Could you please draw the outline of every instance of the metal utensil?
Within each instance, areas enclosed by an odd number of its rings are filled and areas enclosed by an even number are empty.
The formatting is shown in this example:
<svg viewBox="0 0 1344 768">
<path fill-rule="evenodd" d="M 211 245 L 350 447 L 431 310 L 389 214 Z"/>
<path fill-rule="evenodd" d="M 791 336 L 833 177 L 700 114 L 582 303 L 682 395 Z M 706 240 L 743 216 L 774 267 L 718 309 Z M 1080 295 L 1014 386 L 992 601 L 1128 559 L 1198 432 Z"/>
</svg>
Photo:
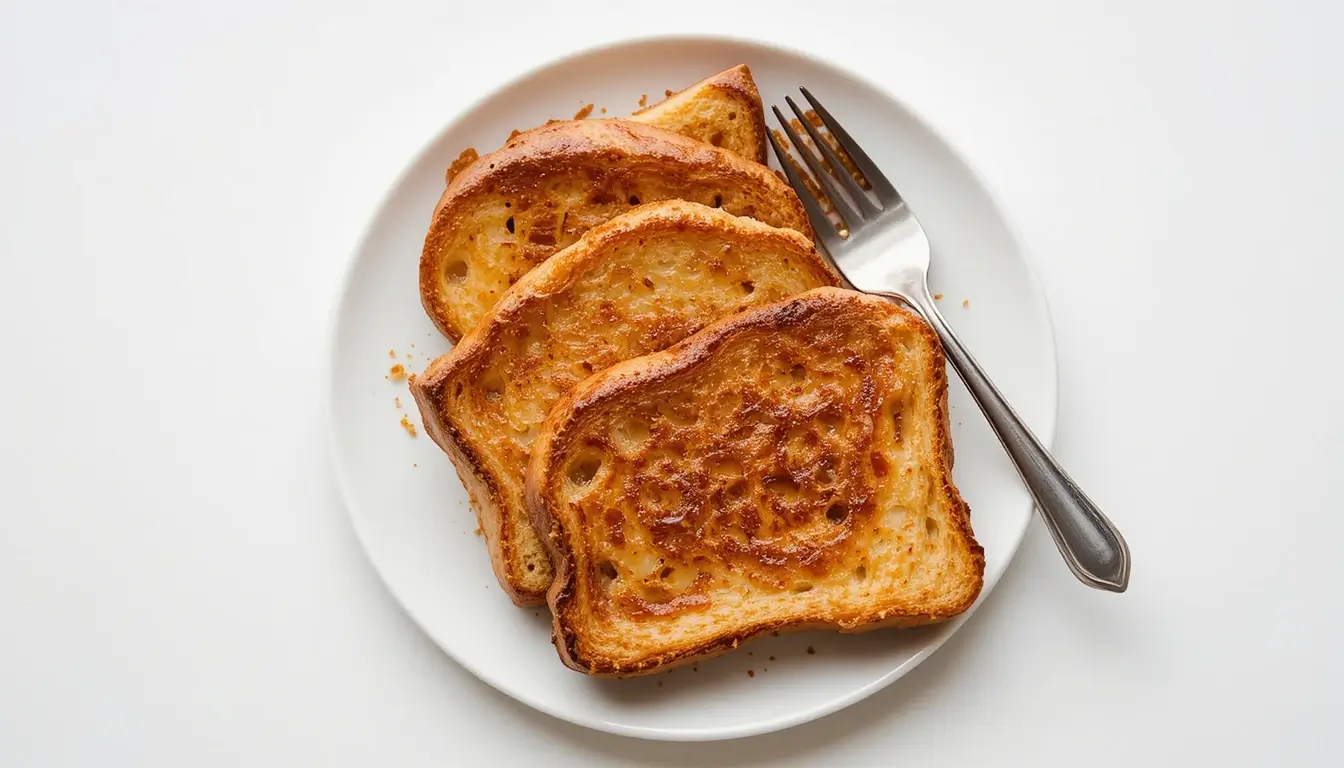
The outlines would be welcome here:
<svg viewBox="0 0 1344 768">
<path fill-rule="evenodd" d="M 918 311 L 938 333 L 948 359 L 985 415 L 1015 465 L 1069 567 L 1082 582 L 1095 588 L 1124 593 L 1130 574 L 1130 553 L 1122 534 L 1073 481 L 1019 417 L 938 311 L 926 284 L 931 248 L 924 230 L 895 187 L 843 127 L 804 87 L 801 93 L 871 187 L 872 195 L 864 190 L 791 97 L 784 99 L 824 159 L 817 157 L 775 105 L 771 110 L 844 225 L 837 230 L 772 131 L 768 137 L 789 181 L 804 204 L 822 248 L 852 288 L 898 301 Z"/>
</svg>

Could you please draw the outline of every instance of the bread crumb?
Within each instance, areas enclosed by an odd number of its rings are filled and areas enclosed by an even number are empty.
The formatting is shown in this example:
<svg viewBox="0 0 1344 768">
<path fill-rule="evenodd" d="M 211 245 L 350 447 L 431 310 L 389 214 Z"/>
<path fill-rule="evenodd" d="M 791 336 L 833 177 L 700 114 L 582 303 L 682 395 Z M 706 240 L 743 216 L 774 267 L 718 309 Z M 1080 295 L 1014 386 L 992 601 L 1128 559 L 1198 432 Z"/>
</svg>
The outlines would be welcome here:
<svg viewBox="0 0 1344 768">
<path fill-rule="evenodd" d="M 394 398 L 394 402 L 395 406 L 398 410 L 402 408 L 402 404 L 399 395 Z"/>
<path fill-rule="evenodd" d="M 391 359 L 395 359 L 396 357 L 396 351 L 393 349 L 389 349 L 388 354 L 389 358 Z"/>
<path fill-rule="evenodd" d="M 665 89 L 665 98 L 671 97 L 675 93 L 673 90 L 669 89 Z"/>
<path fill-rule="evenodd" d="M 600 109 L 600 113 L 602 114 L 606 114 L 607 113 L 607 109 L 605 107 L 601 107 Z"/>
<path fill-rule="evenodd" d="M 964 299 L 961 305 L 965 308 L 969 306 L 969 299 Z"/>
<path fill-rule="evenodd" d="M 415 348 L 415 344 L 414 343 L 410 343 L 409 346 L 413 349 Z"/>
<path fill-rule="evenodd" d="M 482 529 L 479 526 L 473 531 L 474 535 L 481 536 L 483 533 Z"/>
<path fill-rule="evenodd" d="M 642 94 L 640 98 L 638 103 L 641 108 L 647 107 L 647 98 L 648 100 L 647 94 Z"/>
<path fill-rule="evenodd" d="M 777 658 L 773 655 L 772 655 L 768 657 L 768 660 L 773 661 L 777 660 L 775 659 Z"/>
<path fill-rule="evenodd" d="M 577 111 L 574 116 L 573 120 L 582 120 L 587 118 L 591 114 L 595 106 L 591 102 Z"/>
<path fill-rule="evenodd" d="M 408 383 L 413 384 L 417 378 L 417 374 L 411 373 L 408 377 Z"/>
<path fill-rule="evenodd" d="M 755 676 L 755 674 L 754 670 L 747 670 L 747 674 L 750 678 Z"/>
<path fill-rule="evenodd" d="M 779 637 L 779 632 L 777 631 L 772 631 L 771 634 L 774 637 Z"/>
<path fill-rule="evenodd" d="M 665 683 L 661 680 L 658 680 L 657 682 L 657 686 L 662 687 L 664 684 Z"/>
<path fill-rule="evenodd" d="M 939 293 L 940 294 L 935 294 L 933 298 L 936 300 L 940 300 L 943 298 L 943 294 Z"/>
<path fill-rule="evenodd" d="M 754 656 L 754 654 L 752 651 L 748 651 L 747 654 L 749 656 Z"/>
<path fill-rule="evenodd" d="M 816 653 L 815 649 L 813 646 L 809 645 L 806 650 L 806 652 L 810 655 L 812 655 Z"/>
<path fill-rule="evenodd" d="M 417 437 L 417 430 L 414 424 L 409 419 L 407 415 L 403 414 L 400 420 L 400 424 L 410 437 L 414 438 Z"/>
<path fill-rule="evenodd" d="M 407 372 L 403 365 L 399 364 L 394 364 L 389 370 L 388 377 L 393 381 L 400 381 L 407 378 Z"/>
<path fill-rule="evenodd" d="M 475 149 L 471 147 L 466 147 L 450 165 L 445 174 L 445 183 L 450 184 L 457 175 L 466 168 L 479 159 L 479 155 Z"/>
<path fill-rule="evenodd" d="M 418 463 L 413 463 L 412 466 L 414 468 L 418 468 Z"/>
</svg>

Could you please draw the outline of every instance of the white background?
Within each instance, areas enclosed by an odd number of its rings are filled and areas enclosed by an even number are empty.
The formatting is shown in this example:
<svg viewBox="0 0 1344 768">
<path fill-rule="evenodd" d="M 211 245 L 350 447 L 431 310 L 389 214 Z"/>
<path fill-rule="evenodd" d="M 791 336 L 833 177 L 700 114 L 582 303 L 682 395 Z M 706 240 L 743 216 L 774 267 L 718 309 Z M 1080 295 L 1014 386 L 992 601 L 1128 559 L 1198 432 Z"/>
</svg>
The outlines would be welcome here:
<svg viewBox="0 0 1344 768">
<path fill-rule="evenodd" d="M 1344 58 L 1336 3 L 1055 1 L 826 3 L 820 15 L 792 2 L 547 5 L 540 3 L 273 3 L 6 3 L 0 17 L 0 478 L 0 765 L 43 765 L 864 764 L 1338 764 L 1336 724 L 1344 705 L 1344 625 L 1336 578 L 1344 512 L 1333 490 L 1344 467 L 1344 308 Z M 1136 563 L 1130 593 L 1113 597 L 1075 584 L 1038 522 L 990 600 L 938 654 L 899 683 L 850 710 L 783 733 L 723 744 L 667 746 L 600 735 L 530 712 L 476 681 L 435 649 L 396 608 L 356 544 L 325 459 L 319 403 L 324 330 L 342 267 L 377 199 L 412 154 L 476 96 L 539 63 L 591 43 L 665 31 L 731 32 L 808 48 L 877 79 L 936 125 L 989 183 L 1031 250 L 1053 308 L 1062 368 L 1058 455 L 1128 535 Z"/>
</svg>

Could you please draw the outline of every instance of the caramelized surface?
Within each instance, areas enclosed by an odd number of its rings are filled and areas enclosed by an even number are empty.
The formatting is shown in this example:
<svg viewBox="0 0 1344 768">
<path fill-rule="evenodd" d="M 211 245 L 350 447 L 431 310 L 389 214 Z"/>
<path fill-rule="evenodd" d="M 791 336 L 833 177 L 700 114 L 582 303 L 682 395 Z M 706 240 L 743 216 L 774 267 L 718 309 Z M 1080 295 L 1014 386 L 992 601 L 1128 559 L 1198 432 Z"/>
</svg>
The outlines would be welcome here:
<svg viewBox="0 0 1344 768">
<path fill-rule="evenodd" d="M 942 351 L 923 322 L 881 300 L 826 288 L 725 321 L 665 353 L 632 361 L 584 384 L 544 427 L 547 457 L 533 459 L 537 485 L 534 511 L 552 523 L 561 559 L 571 570 L 551 593 L 558 628 L 570 639 L 570 655 L 591 670 L 606 662 L 627 673 L 669 654 L 772 627 L 821 623 L 849 630 L 894 616 L 933 617 L 964 607 L 979 589 L 979 560 L 963 504 L 951 486 Z"/>
</svg>

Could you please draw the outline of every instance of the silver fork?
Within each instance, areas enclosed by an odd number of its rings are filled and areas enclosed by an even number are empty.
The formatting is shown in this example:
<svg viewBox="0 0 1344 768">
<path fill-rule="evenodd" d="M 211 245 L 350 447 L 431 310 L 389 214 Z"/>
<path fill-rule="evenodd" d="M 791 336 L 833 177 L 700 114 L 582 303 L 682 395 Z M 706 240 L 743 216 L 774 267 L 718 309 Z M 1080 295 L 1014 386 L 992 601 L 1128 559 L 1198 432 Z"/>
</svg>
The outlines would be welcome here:
<svg viewBox="0 0 1344 768">
<path fill-rule="evenodd" d="M 772 131 L 767 134 L 789 181 L 802 200 L 821 245 L 852 288 L 898 301 L 919 311 L 939 335 L 948 359 L 985 415 L 1015 465 L 1070 569 L 1085 585 L 1124 593 L 1130 575 L 1130 552 L 1120 532 L 1073 481 L 1019 417 L 938 311 L 926 284 L 931 251 L 927 235 L 899 193 L 856 142 L 806 88 L 799 90 L 872 188 L 876 204 L 850 174 L 791 97 L 784 99 L 824 158 L 825 164 L 812 152 L 775 105 L 773 114 L 842 220 L 844 229 L 838 231 L 806 186 Z"/>
</svg>

